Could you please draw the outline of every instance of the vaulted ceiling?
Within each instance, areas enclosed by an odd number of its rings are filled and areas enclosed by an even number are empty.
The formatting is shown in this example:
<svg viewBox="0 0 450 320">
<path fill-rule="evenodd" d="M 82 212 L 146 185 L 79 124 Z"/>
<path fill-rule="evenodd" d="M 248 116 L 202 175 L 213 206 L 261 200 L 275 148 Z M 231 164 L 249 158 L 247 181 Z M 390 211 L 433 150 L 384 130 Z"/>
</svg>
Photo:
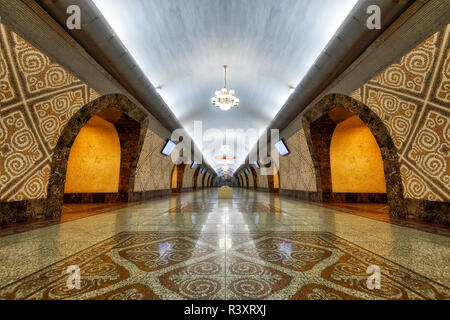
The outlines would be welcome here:
<svg viewBox="0 0 450 320">
<path fill-rule="evenodd" d="M 245 140 L 245 151 L 235 154 L 237 159 L 224 161 L 217 158 L 219 150 L 194 135 L 194 121 L 201 121 L 203 132 L 210 129 L 219 129 L 211 132 L 218 136 L 227 129 L 254 129 L 259 132 L 265 128 L 283 105 L 290 94 L 290 88 L 296 87 L 358 0 L 161 0 L 93 0 L 97 6 L 154 86 L 161 88 L 160 94 L 202 151 L 207 161 L 219 174 L 225 163 L 232 172 L 240 165 L 256 142 L 258 136 Z M 211 106 L 211 98 L 216 90 L 223 87 L 223 65 L 228 65 L 228 86 L 234 89 L 240 100 L 239 108 L 224 112 Z"/>
</svg>

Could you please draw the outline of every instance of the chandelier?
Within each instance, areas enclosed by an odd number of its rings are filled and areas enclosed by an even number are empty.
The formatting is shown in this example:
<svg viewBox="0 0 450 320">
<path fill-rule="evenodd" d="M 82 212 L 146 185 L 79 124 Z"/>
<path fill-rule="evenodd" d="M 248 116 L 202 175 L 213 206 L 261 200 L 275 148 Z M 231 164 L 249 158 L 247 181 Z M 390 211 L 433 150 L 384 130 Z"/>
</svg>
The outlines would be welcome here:
<svg viewBox="0 0 450 320">
<path fill-rule="evenodd" d="M 226 75 L 226 71 L 227 67 L 228 66 L 224 65 L 225 81 L 224 88 L 215 92 L 215 95 L 211 100 L 212 105 L 222 110 L 226 111 L 238 106 L 239 102 L 239 97 L 238 99 L 235 95 L 234 97 L 235 91 L 231 88 L 228 92 L 226 81 L 227 80 Z"/>
</svg>

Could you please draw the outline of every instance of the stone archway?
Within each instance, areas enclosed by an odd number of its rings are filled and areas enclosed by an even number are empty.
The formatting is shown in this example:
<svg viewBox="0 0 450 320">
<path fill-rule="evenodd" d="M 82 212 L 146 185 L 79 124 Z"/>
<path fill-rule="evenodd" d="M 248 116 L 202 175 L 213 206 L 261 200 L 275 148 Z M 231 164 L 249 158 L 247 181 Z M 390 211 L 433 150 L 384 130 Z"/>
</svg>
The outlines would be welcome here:
<svg viewBox="0 0 450 320">
<path fill-rule="evenodd" d="M 198 175 L 200 170 L 200 166 L 197 166 L 196 170 L 194 171 L 193 178 L 193 191 L 196 191 L 198 186 L 197 187 L 197 183 Z"/>
<path fill-rule="evenodd" d="M 208 176 L 208 172 L 206 172 L 203 174 L 202 181 L 202 188 L 205 188 L 206 187 L 205 182 L 206 177 Z"/>
<path fill-rule="evenodd" d="M 182 191 L 183 180 L 184 170 L 186 166 L 184 163 L 180 163 L 182 164 L 174 165 L 171 174 L 171 185 L 172 193 L 181 193 Z"/>
<path fill-rule="evenodd" d="M 278 171 L 279 170 L 275 164 L 274 163 L 273 168 L 271 161 L 270 163 L 263 166 L 266 168 L 270 168 L 272 167 L 272 174 L 265 176 L 267 177 L 268 191 L 270 193 L 278 194 L 280 189 L 280 181 Z"/>
<path fill-rule="evenodd" d="M 245 179 L 245 188 L 248 189 L 249 189 L 249 180 L 246 172 L 244 171 L 246 170 L 242 171 L 243 176 Z"/>
<path fill-rule="evenodd" d="M 255 169 L 251 166 L 250 165 L 250 170 L 252 174 L 253 178 L 254 186 L 254 190 L 258 190 L 258 177 Z"/>
<path fill-rule="evenodd" d="M 47 192 L 48 196 L 45 205 L 45 216 L 50 217 L 60 216 L 62 207 L 64 200 L 64 190 L 68 159 L 71 148 L 78 134 L 82 128 L 94 115 L 98 115 L 105 110 L 114 108 L 120 112 L 120 116 L 114 124 L 119 135 L 121 150 L 121 160 L 120 171 L 119 192 L 111 198 L 115 201 L 127 202 L 134 186 L 135 173 L 139 154 L 140 154 L 148 125 L 148 115 L 132 102 L 125 96 L 121 94 L 110 94 L 98 98 L 85 105 L 73 115 L 64 128 L 59 138 L 53 153 L 49 180 Z M 110 201 L 103 197 L 102 201 Z M 140 128 L 135 128 L 137 123 Z"/>
<path fill-rule="evenodd" d="M 359 117 L 367 126 L 370 130 L 376 141 L 380 149 L 383 162 L 383 166 L 386 186 L 386 196 L 391 216 L 406 217 L 406 211 L 405 202 L 403 196 L 403 189 L 397 152 L 389 132 L 382 121 L 369 107 L 358 101 L 348 96 L 340 94 L 329 94 L 322 99 L 302 116 L 302 121 L 303 127 L 315 169 L 317 189 L 320 199 L 325 202 L 336 201 L 358 201 L 364 198 L 366 200 L 376 200 L 374 195 L 354 194 L 337 195 L 332 193 L 330 158 L 330 145 L 332 136 L 337 124 L 355 115 Z"/>
</svg>

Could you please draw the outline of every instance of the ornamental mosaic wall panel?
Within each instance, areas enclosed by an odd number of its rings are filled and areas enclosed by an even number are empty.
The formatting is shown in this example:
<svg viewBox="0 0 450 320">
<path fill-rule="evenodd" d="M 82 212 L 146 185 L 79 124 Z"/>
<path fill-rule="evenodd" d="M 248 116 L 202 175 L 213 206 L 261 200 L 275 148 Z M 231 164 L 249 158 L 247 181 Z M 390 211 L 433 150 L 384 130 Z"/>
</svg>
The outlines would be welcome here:
<svg viewBox="0 0 450 320">
<path fill-rule="evenodd" d="M 136 173 L 134 189 L 135 192 L 170 189 L 171 187 L 171 174 L 173 166 L 171 158 L 161 154 L 161 150 L 163 149 L 165 142 L 163 139 L 149 129 L 148 128 L 140 156 L 139 157 Z"/>
<path fill-rule="evenodd" d="M 315 171 L 303 129 L 300 129 L 286 141 L 290 154 L 280 158 L 280 172 L 279 170 L 281 189 L 288 190 L 297 190 L 314 192 L 317 191 L 316 186 L 316 180 Z"/>
<path fill-rule="evenodd" d="M 449 46 L 450 24 L 441 31 L 435 34 L 372 79 L 361 88 L 352 93 L 352 97 L 366 104 L 380 117 L 388 129 L 398 151 L 405 198 L 440 201 L 450 201 L 450 195 L 450 51 Z"/>
<path fill-rule="evenodd" d="M 0 201 L 13 201 L 46 198 L 47 187 L 50 171 L 50 163 L 54 148 L 63 129 L 71 117 L 85 104 L 99 96 L 97 92 L 90 88 L 73 75 L 32 46 L 18 35 L 10 31 L 4 26 L 0 24 Z"/>
</svg>

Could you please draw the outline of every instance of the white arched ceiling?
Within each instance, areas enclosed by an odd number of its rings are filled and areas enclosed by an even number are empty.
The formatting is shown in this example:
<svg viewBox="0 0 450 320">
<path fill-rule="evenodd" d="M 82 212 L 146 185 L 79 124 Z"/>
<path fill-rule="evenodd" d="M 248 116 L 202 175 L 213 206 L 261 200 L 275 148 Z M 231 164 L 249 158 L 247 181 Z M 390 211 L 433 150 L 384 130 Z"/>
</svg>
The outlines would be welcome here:
<svg viewBox="0 0 450 320">
<path fill-rule="evenodd" d="M 217 129 L 224 133 L 226 129 L 245 129 L 252 128 L 258 131 L 264 130 L 289 96 L 291 87 L 296 87 L 358 0 L 164 0 L 93 0 L 96 5 L 152 83 L 161 89 L 160 94 L 202 151 L 207 161 L 218 173 L 224 161 L 216 158 L 217 149 L 194 138 L 194 121 L 202 121 L 202 130 Z M 216 90 L 223 87 L 223 66 L 228 65 L 228 87 L 234 88 L 240 100 L 239 108 L 229 111 L 221 111 L 211 105 L 210 100 Z M 246 141 L 244 151 L 237 152 L 236 159 L 226 162 L 232 172 L 243 162 L 258 137 Z"/>
</svg>

